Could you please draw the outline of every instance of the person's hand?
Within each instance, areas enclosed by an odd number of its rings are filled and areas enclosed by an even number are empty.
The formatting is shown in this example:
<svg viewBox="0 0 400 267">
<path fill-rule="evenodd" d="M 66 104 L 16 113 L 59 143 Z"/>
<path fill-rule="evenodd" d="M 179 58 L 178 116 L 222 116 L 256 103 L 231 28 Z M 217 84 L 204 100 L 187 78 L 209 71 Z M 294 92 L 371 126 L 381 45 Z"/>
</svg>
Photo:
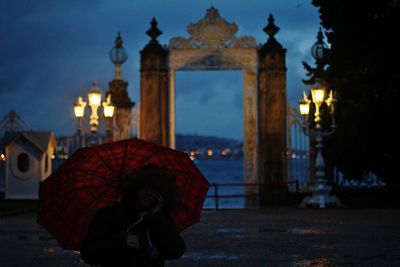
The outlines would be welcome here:
<svg viewBox="0 0 400 267">
<path fill-rule="evenodd" d="M 156 214 L 162 207 L 164 203 L 164 199 L 161 194 L 158 194 L 156 198 L 157 198 L 157 206 L 150 210 L 150 214 Z"/>
<path fill-rule="evenodd" d="M 126 238 L 126 243 L 128 248 L 139 248 L 140 246 L 139 237 L 137 236 L 138 235 L 128 234 Z"/>
<path fill-rule="evenodd" d="M 157 205 L 153 208 L 150 209 L 144 214 L 145 216 L 152 215 L 156 214 L 162 207 L 164 203 L 164 199 L 161 194 L 156 193 L 158 194 L 154 196 L 157 200 Z"/>
</svg>

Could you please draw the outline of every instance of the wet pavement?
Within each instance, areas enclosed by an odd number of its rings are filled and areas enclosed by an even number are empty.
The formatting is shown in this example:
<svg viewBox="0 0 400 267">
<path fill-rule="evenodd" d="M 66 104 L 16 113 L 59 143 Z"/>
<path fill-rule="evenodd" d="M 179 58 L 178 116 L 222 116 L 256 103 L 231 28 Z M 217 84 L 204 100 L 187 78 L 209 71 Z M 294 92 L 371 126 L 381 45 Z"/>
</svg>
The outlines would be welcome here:
<svg viewBox="0 0 400 267">
<path fill-rule="evenodd" d="M 284 267 L 319 266 L 317 267 L 336 266 L 400 266 L 400 209 L 366 209 L 334 208 L 322 210 L 318 209 L 302 209 L 287 207 L 271 207 L 257 210 L 237 210 L 203 211 L 201 222 L 182 232 L 187 245 L 187 251 L 179 260 L 167 262 L 167 267 L 216 266 L 220 267 L 235 266 L 265 267 L 272 266 Z M 51 236 L 35 222 L 35 214 L 27 214 L 19 216 L 0 218 L 0 267 L 49 266 L 88 266 L 81 261 L 78 252 L 62 250 Z"/>
</svg>

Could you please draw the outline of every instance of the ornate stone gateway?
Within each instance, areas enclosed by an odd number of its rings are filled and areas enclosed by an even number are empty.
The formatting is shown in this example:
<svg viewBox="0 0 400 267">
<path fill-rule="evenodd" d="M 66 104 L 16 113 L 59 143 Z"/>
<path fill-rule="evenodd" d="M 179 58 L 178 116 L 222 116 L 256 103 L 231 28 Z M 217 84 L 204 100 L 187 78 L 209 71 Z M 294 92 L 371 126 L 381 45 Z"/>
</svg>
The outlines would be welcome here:
<svg viewBox="0 0 400 267">
<path fill-rule="evenodd" d="M 281 200 L 286 187 L 285 181 L 286 135 L 286 86 L 285 49 L 275 40 L 274 36 L 279 29 L 274 24 L 271 15 L 268 26 L 263 30 L 271 36 L 266 44 L 257 48 L 255 38 L 249 36 L 235 37 L 239 27 L 234 23 L 230 23 L 220 17 L 218 10 L 212 7 L 207 12 L 204 18 L 195 24 L 190 24 L 188 28 L 189 38 L 179 37 L 171 38 L 169 48 L 161 46 L 156 39 L 162 33 L 157 27 L 157 22 L 153 19 L 151 28 L 147 33 L 152 39 L 141 52 L 141 124 L 139 136 L 144 139 L 175 148 L 175 72 L 182 70 L 243 70 L 244 126 L 244 183 L 262 183 L 262 187 L 252 186 L 246 187 L 246 194 L 253 195 L 261 194 L 258 201 L 250 196 L 246 201 L 246 206 L 253 206 Z"/>
</svg>

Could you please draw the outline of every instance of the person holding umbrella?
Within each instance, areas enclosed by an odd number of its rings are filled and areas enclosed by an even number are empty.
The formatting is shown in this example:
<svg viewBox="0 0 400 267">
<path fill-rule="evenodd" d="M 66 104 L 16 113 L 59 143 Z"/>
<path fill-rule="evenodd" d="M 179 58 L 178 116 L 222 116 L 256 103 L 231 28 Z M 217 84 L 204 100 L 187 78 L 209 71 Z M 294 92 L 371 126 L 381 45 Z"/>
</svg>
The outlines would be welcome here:
<svg viewBox="0 0 400 267">
<path fill-rule="evenodd" d="M 81 258 L 87 263 L 92 265 L 109 266 L 117 267 L 122 266 L 158 267 L 164 266 L 165 260 L 171 260 L 179 258 L 185 252 L 185 244 L 175 224 L 169 214 L 175 212 L 178 208 L 178 193 L 173 178 L 168 176 L 159 166 L 150 164 L 145 167 L 135 174 L 124 179 L 125 183 L 121 186 L 122 190 L 122 200 L 118 205 L 104 207 L 97 212 L 82 243 L 81 250 Z"/>
<path fill-rule="evenodd" d="M 180 257 L 185 249 L 185 244 L 179 234 L 186 229 L 200 220 L 202 208 L 210 184 L 201 172 L 186 153 L 137 138 L 132 138 L 115 142 L 80 148 L 40 184 L 37 222 L 53 236 L 64 250 L 80 251 L 83 260 L 93 265 L 111 266 L 115 267 L 122 266 L 163 266 L 166 260 Z"/>
</svg>

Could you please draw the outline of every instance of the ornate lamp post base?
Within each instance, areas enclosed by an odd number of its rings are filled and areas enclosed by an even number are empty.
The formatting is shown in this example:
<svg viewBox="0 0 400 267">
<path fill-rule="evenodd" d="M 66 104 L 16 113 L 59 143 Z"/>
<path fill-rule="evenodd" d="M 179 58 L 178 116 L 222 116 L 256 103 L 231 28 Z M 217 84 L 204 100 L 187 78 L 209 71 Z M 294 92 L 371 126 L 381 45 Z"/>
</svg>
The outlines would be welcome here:
<svg viewBox="0 0 400 267">
<path fill-rule="evenodd" d="M 329 193 L 332 189 L 331 186 L 327 185 L 323 182 L 322 183 L 320 182 L 310 188 L 313 196 L 309 196 L 305 197 L 299 207 L 302 208 L 309 206 L 319 206 L 319 208 L 324 208 L 327 206 L 335 206 L 339 207 L 343 205 L 342 204 L 339 199 L 335 196 L 330 195 Z"/>
</svg>

